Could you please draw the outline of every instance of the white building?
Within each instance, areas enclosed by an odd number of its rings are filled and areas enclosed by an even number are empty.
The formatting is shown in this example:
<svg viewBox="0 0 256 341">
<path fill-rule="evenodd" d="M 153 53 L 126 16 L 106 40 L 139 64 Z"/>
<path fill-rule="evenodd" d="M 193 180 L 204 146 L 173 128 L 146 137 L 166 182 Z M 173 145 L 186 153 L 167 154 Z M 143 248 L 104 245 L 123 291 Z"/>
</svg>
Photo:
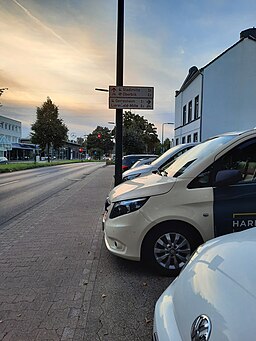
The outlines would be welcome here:
<svg viewBox="0 0 256 341">
<path fill-rule="evenodd" d="M 20 142 L 21 136 L 21 122 L 4 116 L 0 115 L 0 156 L 6 156 L 7 151 L 12 149 L 12 143 L 16 143 Z"/>
<path fill-rule="evenodd" d="M 256 27 L 242 31 L 240 34 L 240 40 L 217 57 L 201 69 L 194 66 L 190 68 L 189 73 L 182 85 L 180 90 L 176 91 L 175 100 L 175 133 L 174 140 L 176 145 L 181 143 L 190 142 L 199 142 L 217 134 L 232 131 L 240 131 L 256 127 Z"/>
</svg>

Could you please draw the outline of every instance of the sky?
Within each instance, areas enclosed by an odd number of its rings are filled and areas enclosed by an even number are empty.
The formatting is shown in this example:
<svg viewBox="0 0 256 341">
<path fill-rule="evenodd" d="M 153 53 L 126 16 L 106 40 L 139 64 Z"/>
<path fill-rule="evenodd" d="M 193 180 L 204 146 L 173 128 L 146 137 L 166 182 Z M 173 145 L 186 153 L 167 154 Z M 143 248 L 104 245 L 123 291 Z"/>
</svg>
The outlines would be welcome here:
<svg viewBox="0 0 256 341">
<path fill-rule="evenodd" d="M 94 90 L 97 88 L 107 89 L 116 82 L 117 0 L 0 0 L 0 88 L 7 88 L 0 98 L 0 114 L 22 122 L 22 137 L 29 136 L 31 124 L 36 121 L 36 110 L 49 98 L 58 106 L 60 116 L 68 127 L 70 139 L 90 134 L 98 125 L 112 129 L 115 118 L 115 110 L 108 108 L 108 93 Z M 162 124 L 174 122 L 175 100 L 175 91 L 180 88 L 191 66 L 203 67 L 217 56 L 239 40 L 240 31 L 256 26 L 256 2 L 252 0 L 124 0 L 125 5 L 124 56 L 124 86 L 145 86 L 154 87 L 154 109 L 145 111 L 135 109 L 131 112 L 141 115 L 156 126 L 160 141 L 163 128 L 165 137 L 173 138 L 173 124 Z"/>
</svg>

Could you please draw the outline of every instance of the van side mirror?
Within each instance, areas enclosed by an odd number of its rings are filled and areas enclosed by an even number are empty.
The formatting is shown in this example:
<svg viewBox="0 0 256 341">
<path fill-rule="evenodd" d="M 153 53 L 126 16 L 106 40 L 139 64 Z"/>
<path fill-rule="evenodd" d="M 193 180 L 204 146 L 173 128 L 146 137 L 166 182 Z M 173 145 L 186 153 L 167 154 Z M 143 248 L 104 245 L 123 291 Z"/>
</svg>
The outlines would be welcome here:
<svg viewBox="0 0 256 341">
<path fill-rule="evenodd" d="M 232 185 L 242 180 L 242 175 L 240 171 L 238 170 L 222 170 L 217 172 L 215 181 L 214 186 L 218 187 L 222 187 Z"/>
</svg>

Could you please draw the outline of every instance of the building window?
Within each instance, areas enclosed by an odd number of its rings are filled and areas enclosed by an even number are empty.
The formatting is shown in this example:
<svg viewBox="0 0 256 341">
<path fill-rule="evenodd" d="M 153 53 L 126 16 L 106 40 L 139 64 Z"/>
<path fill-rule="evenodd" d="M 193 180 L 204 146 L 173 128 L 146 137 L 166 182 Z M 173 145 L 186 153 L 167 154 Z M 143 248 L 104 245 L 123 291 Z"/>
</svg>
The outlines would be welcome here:
<svg viewBox="0 0 256 341">
<path fill-rule="evenodd" d="M 186 123 L 186 118 L 187 112 L 186 114 L 187 111 L 186 106 L 187 105 L 183 106 L 183 125 L 187 124 Z"/>
<path fill-rule="evenodd" d="M 197 132 L 193 134 L 193 142 L 198 142 L 198 133 Z"/>
<path fill-rule="evenodd" d="M 178 145 L 179 143 L 179 138 L 176 138 L 176 143 L 174 144 Z"/>
<path fill-rule="evenodd" d="M 194 119 L 198 119 L 199 117 L 199 96 L 196 96 L 194 102 Z"/>
<path fill-rule="evenodd" d="M 183 145 L 186 141 L 185 137 L 182 137 L 182 143 Z"/>
<path fill-rule="evenodd" d="M 191 135 L 188 135 L 187 138 L 187 143 L 190 143 L 191 141 Z"/>
<path fill-rule="evenodd" d="M 188 105 L 188 122 L 189 124 L 192 120 L 192 101 L 190 101 Z"/>
</svg>

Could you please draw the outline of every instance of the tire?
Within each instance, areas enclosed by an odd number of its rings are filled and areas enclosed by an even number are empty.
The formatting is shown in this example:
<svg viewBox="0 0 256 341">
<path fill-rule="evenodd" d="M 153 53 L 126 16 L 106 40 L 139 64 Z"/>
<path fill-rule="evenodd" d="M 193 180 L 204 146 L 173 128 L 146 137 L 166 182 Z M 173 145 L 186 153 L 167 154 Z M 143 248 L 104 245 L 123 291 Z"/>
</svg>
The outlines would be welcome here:
<svg viewBox="0 0 256 341">
<path fill-rule="evenodd" d="M 176 277 L 187 262 L 193 252 L 202 242 L 201 238 L 189 227 L 180 222 L 170 222 L 155 227 L 146 237 L 143 244 L 143 259 L 147 261 L 156 271 L 162 275 L 173 277 Z"/>
</svg>

